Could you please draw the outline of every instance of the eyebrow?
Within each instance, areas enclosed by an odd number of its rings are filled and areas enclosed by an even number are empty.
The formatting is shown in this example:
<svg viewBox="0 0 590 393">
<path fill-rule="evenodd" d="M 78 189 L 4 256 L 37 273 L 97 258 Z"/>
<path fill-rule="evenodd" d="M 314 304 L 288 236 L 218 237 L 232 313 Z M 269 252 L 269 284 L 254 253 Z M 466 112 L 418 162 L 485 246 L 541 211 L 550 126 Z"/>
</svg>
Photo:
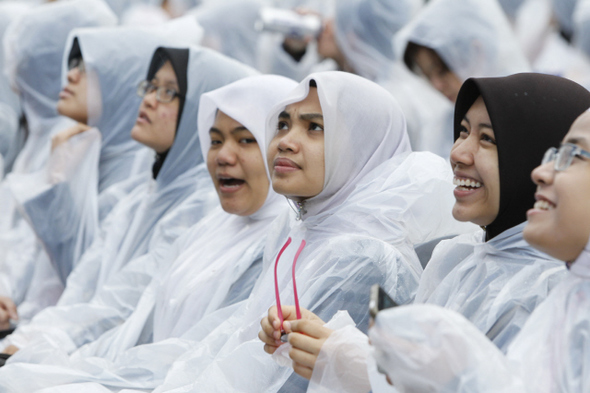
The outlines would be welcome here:
<svg viewBox="0 0 590 393">
<path fill-rule="evenodd" d="M 588 140 L 584 137 L 580 136 L 581 137 L 570 137 L 564 142 L 567 143 L 578 145 L 580 144 L 586 146 L 587 148 L 588 144 Z"/>
<path fill-rule="evenodd" d="M 231 130 L 230 133 L 232 134 L 244 131 L 249 131 L 246 127 L 242 126 L 239 126 Z M 214 127 L 211 127 L 209 131 L 209 133 L 215 133 L 222 134 L 221 130 L 218 129 Z"/>
<path fill-rule="evenodd" d="M 323 122 L 323 115 L 320 113 L 307 113 L 299 115 L 299 119 L 307 121 L 318 120 L 322 120 Z M 279 118 L 290 119 L 291 119 L 291 115 L 287 112 L 283 111 L 279 114 Z"/>
<path fill-rule="evenodd" d="M 491 124 L 487 123 L 479 123 L 479 127 L 482 128 L 488 128 L 492 130 L 493 130 L 493 128 Z M 468 118 L 466 116 L 462 119 L 465 121 L 471 126 L 471 124 Z"/>
</svg>

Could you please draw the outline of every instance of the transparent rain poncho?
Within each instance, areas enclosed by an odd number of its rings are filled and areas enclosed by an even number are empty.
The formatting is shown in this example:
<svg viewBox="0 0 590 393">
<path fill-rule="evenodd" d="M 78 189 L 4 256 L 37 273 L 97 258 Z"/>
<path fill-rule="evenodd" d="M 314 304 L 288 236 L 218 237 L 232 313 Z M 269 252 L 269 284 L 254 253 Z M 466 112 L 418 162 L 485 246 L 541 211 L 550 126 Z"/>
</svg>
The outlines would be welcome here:
<svg viewBox="0 0 590 393">
<path fill-rule="evenodd" d="M 0 71 L 0 156 L 2 156 L 3 168 L 0 172 L 0 181 L 3 173 L 9 172 L 16 156 L 24 143 L 24 133 L 18 133 L 19 120 L 21 112 L 21 106 L 19 96 L 10 88 L 10 82 L 1 68 Z M 0 66 L 5 63 L 4 57 L 3 38 L 5 32 L 10 22 L 20 16 L 29 9 L 29 5 L 18 2 L 12 1 L 0 3 Z"/>
<path fill-rule="evenodd" d="M 395 48 L 401 59 L 409 41 L 433 49 L 453 72 L 461 79 L 465 80 L 470 77 L 500 76 L 529 71 L 530 67 L 512 31 L 510 24 L 496 0 L 437 0 L 429 3 L 398 35 L 395 40 Z"/>
<path fill-rule="evenodd" d="M 203 93 L 254 73 L 251 69 L 212 51 L 197 48 L 189 50 L 183 49 L 193 71 L 199 68 L 200 79 L 191 78 L 187 73 L 188 89 L 185 107 L 192 109 L 183 111 L 177 130 L 176 138 L 156 178 L 135 188 L 115 206 L 102 224 L 99 235 L 85 253 L 68 279 L 66 288 L 56 308 L 47 310 L 28 326 L 18 331 L 7 340 L 21 348 L 40 332 L 46 331 L 53 324 L 42 321 L 55 321 L 66 305 L 89 302 L 98 290 L 130 262 L 144 255 L 153 249 L 161 250 L 170 246 L 182 232 L 202 218 L 215 203 L 210 179 L 200 151 L 198 135 L 194 130 L 198 113 L 198 98 Z M 173 53 L 173 49 L 162 48 L 157 53 Z M 131 293 L 139 288 L 131 288 Z M 149 274 L 141 273 L 149 278 Z"/>
<path fill-rule="evenodd" d="M 401 391 L 471 392 L 517 393 L 550 392 L 586 392 L 590 386 L 590 376 L 584 362 L 590 350 L 587 312 L 590 288 L 590 248 L 588 244 L 575 262 L 565 278 L 533 313 L 504 355 L 477 329 L 462 316 L 452 311 L 429 305 L 401 308 L 380 313 L 375 326 L 370 333 L 371 341 L 376 346 L 375 357 Z M 410 347 L 415 356 L 409 354 Z"/>
<path fill-rule="evenodd" d="M 218 51 L 243 63 L 255 67 L 257 63 L 257 50 L 259 33 L 255 28 L 259 15 L 259 11 L 263 4 L 260 0 L 225 0 L 217 2 L 208 2 L 190 11 L 190 14 L 195 16 L 199 25 L 205 30 L 202 45 Z"/>
<path fill-rule="evenodd" d="M 356 73 L 371 80 L 378 80 L 388 77 L 392 62 L 396 59 L 392 40 L 396 32 L 408 23 L 417 8 L 417 2 L 413 0 L 394 1 L 386 0 L 347 0 L 336 2 L 336 10 L 334 18 L 336 43 L 345 56 L 347 61 Z"/>
</svg>

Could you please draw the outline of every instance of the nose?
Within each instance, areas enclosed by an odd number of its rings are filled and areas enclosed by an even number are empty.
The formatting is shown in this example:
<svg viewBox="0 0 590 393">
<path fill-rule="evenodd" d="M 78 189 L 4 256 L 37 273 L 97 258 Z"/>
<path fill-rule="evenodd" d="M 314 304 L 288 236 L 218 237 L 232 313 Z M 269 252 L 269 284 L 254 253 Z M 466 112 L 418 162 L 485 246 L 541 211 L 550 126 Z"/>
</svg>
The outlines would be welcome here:
<svg viewBox="0 0 590 393">
<path fill-rule="evenodd" d="M 280 152 L 287 152 L 285 151 L 298 152 L 299 150 L 299 141 L 297 135 L 297 128 L 293 128 L 285 134 L 281 136 L 276 136 L 279 138 L 277 147 Z"/>
<path fill-rule="evenodd" d="M 555 174 L 554 167 L 554 162 L 548 162 L 550 163 L 543 164 L 537 167 L 532 171 L 531 176 L 533 182 L 537 185 L 548 185 L 552 183 Z"/>
<path fill-rule="evenodd" d="M 471 136 L 464 139 L 458 139 L 453 146 L 451 150 L 450 159 L 451 163 L 453 167 L 458 164 L 465 166 L 470 166 L 474 164 L 474 156 L 477 148 L 475 145 L 474 140 Z"/>
<path fill-rule="evenodd" d="M 68 82 L 73 83 L 77 83 L 80 79 L 81 74 L 78 68 L 79 67 L 75 67 L 71 69 L 70 69 L 67 74 L 67 78 Z"/>
<path fill-rule="evenodd" d="M 152 91 L 148 93 L 143 97 L 143 103 L 147 106 L 151 108 L 155 108 L 157 106 L 158 102 L 156 97 L 157 95 L 156 91 Z"/>
<path fill-rule="evenodd" d="M 216 163 L 221 166 L 234 166 L 237 162 L 237 156 L 235 146 L 230 142 L 226 142 L 222 146 L 217 152 Z"/>
</svg>

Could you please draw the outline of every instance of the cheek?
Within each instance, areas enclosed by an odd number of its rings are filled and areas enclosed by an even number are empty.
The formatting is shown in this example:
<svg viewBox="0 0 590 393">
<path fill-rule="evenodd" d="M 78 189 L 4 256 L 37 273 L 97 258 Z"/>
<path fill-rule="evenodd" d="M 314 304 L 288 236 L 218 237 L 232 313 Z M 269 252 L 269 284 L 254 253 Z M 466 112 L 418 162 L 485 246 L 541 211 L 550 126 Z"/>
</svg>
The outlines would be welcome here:
<svg viewBox="0 0 590 393">
<path fill-rule="evenodd" d="M 215 172 L 217 167 L 216 160 L 216 155 L 214 151 L 210 150 L 209 151 L 206 158 L 207 167 L 209 172 L 209 173 L 213 181 L 215 178 Z"/>
</svg>

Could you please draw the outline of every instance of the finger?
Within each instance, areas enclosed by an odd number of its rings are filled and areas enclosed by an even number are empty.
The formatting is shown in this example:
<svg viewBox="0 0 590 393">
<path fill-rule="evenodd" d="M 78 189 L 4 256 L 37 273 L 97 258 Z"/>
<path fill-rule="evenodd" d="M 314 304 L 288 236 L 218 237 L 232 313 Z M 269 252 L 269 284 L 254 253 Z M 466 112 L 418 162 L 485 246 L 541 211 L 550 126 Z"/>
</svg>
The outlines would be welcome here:
<svg viewBox="0 0 590 393">
<path fill-rule="evenodd" d="M 325 340 L 326 339 L 320 339 L 308 336 L 298 333 L 290 333 L 289 336 L 289 343 L 295 348 L 313 355 L 318 355 Z"/>
<path fill-rule="evenodd" d="M 9 298 L 3 298 L 2 300 L 3 306 L 3 308 L 7 311 L 10 318 L 14 320 L 18 319 L 17 307 L 13 301 Z"/>
<path fill-rule="evenodd" d="M 294 362 L 293 365 L 294 372 L 301 376 L 309 380 L 311 379 L 312 374 L 313 370 L 310 368 L 301 365 Z"/>
<path fill-rule="evenodd" d="M 273 336 L 271 334 L 270 336 L 263 331 L 260 331 L 258 335 L 259 339 L 264 343 L 270 345 L 276 346 L 277 347 L 281 345 L 283 343 L 279 340 L 275 340 Z"/>
<path fill-rule="evenodd" d="M 292 321 L 290 323 L 290 328 L 292 332 L 297 332 L 302 333 L 309 336 L 317 338 L 326 338 L 330 336 L 333 330 L 323 326 L 320 321 L 303 319 Z"/>
<path fill-rule="evenodd" d="M 274 354 L 274 353 L 278 347 L 271 345 L 265 344 L 264 347 L 264 351 L 269 354 L 271 355 Z"/>
<path fill-rule="evenodd" d="M 311 354 L 305 351 L 303 351 L 294 347 L 290 349 L 289 353 L 289 357 L 295 362 L 303 366 L 308 367 L 313 369 L 318 355 Z"/>
</svg>

